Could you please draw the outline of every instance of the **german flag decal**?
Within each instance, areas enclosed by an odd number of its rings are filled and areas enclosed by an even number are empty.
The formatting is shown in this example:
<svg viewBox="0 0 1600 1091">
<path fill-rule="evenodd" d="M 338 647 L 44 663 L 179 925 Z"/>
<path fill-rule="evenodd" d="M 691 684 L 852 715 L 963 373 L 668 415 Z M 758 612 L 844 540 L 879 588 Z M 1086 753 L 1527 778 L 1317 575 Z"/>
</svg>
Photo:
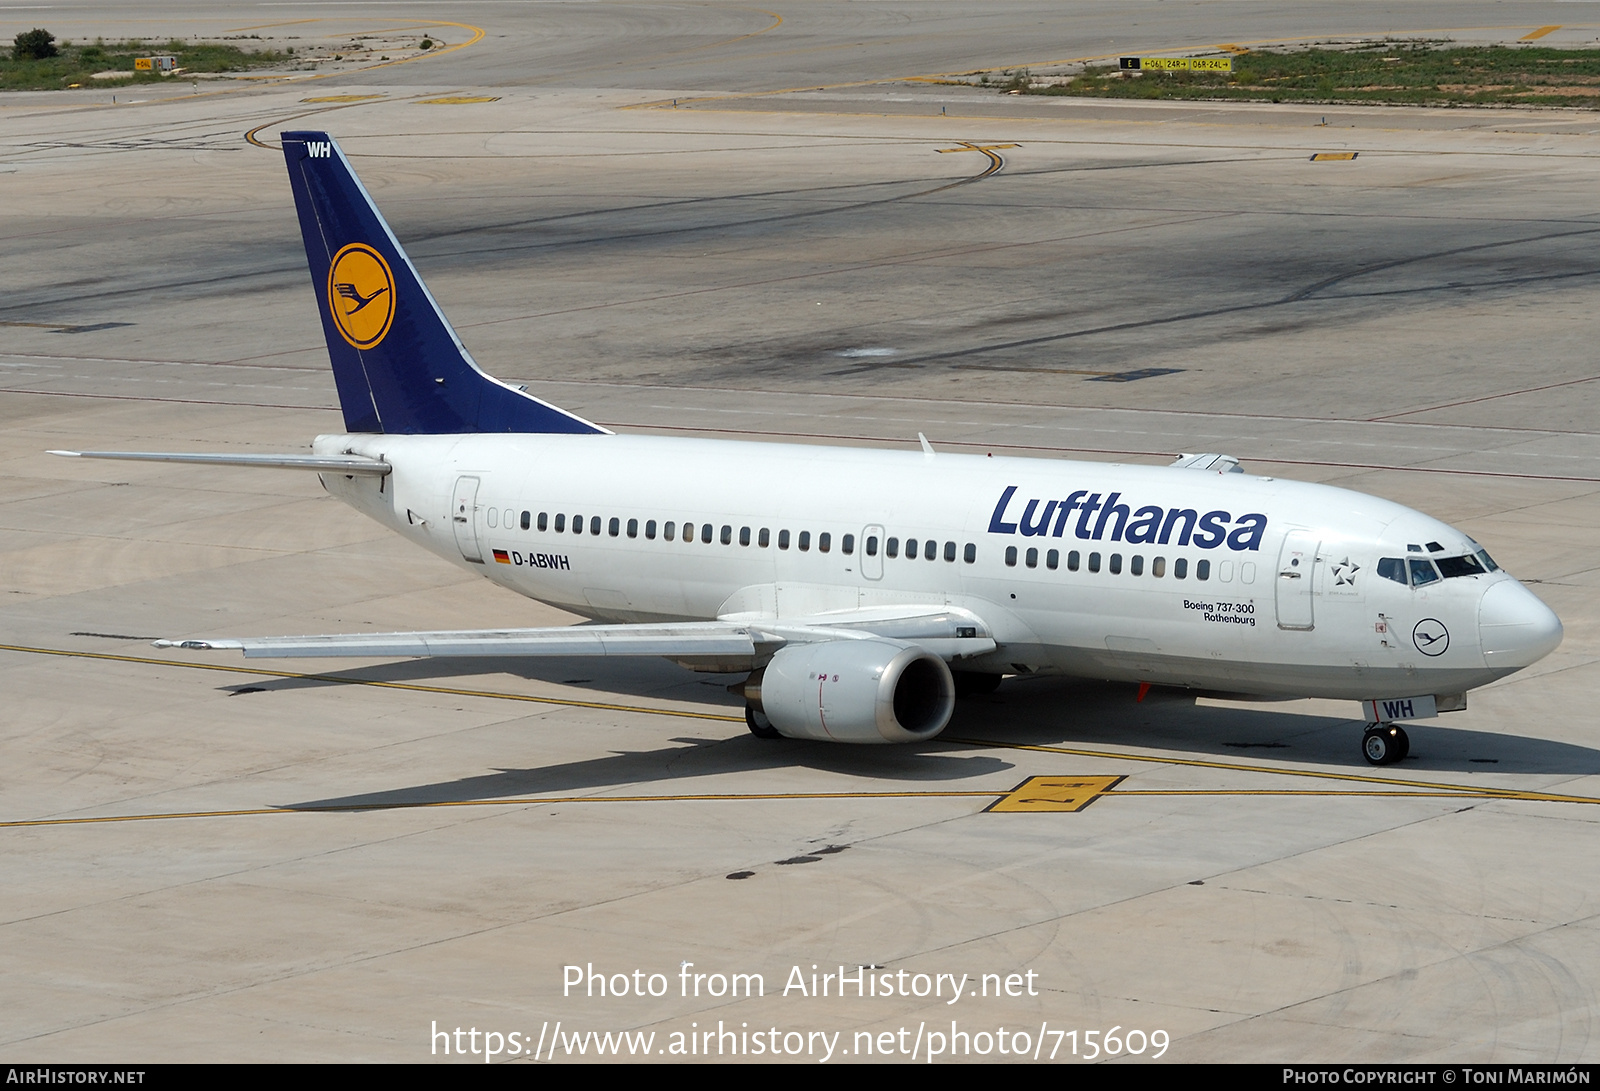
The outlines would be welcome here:
<svg viewBox="0 0 1600 1091">
<path fill-rule="evenodd" d="M 499 549 L 493 549 L 493 554 L 494 558 L 497 563 L 510 564 L 511 560 L 507 551 Z"/>
</svg>

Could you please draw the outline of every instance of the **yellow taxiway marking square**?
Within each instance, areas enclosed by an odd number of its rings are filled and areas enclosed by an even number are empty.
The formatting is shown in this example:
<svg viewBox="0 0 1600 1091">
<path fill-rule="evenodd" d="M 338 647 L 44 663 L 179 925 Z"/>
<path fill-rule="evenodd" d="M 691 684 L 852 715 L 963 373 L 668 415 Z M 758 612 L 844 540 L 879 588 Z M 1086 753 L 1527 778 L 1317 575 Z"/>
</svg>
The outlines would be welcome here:
<svg viewBox="0 0 1600 1091">
<path fill-rule="evenodd" d="M 1122 776 L 1034 776 L 1027 779 L 985 810 L 994 812 L 1079 812 L 1125 778 Z"/>
<path fill-rule="evenodd" d="M 1356 159 L 1359 154 L 1358 152 L 1339 152 L 1337 153 L 1318 153 L 1314 154 L 1310 157 L 1310 161 L 1314 162 L 1333 161 L 1348 161 Z"/>
</svg>

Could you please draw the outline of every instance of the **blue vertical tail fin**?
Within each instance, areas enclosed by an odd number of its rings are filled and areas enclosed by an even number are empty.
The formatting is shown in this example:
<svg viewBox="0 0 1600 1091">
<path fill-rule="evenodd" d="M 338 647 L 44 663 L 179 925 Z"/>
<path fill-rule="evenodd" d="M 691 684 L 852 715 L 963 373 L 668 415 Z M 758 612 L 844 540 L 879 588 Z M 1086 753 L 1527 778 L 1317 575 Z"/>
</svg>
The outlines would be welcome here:
<svg viewBox="0 0 1600 1091">
<path fill-rule="evenodd" d="M 336 143 L 324 132 L 284 132 L 282 143 L 346 428 L 350 432 L 401 434 L 519 433 L 605 433 L 604 429 L 484 374 L 464 348 Z"/>
</svg>

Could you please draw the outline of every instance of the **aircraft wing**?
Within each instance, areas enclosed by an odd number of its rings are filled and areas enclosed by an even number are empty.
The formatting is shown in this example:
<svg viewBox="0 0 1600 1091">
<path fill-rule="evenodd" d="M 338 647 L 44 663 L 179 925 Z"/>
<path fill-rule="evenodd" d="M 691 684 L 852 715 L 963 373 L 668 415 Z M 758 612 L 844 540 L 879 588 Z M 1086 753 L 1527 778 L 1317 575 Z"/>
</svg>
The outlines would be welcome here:
<svg viewBox="0 0 1600 1091">
<path fill-rule="evenodd" d="M 674 659 L 767 657 L 786 645 L 878 637 L 921 646 L 946 660 L 991 652 L 996 646 L 986 627 L 966 610 L 943 608 L 883 608 L 834 612 L 798 618 L 733 618 L 715 621 L 656 624 L 584 625 L 543 628 L 157 640 L 154 647 L 196 650 L 239 650 L 248 658 L 509 656 L 517 657 L 594 656 L 661 656 Z"/>
</svg>

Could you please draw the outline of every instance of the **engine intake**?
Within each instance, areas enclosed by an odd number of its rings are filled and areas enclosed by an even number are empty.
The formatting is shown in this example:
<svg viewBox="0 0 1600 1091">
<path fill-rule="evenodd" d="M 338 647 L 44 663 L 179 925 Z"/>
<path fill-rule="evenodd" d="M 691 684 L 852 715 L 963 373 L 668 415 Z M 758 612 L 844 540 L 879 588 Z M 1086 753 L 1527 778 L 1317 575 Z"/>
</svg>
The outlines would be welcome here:
<svg viewBox="0 0 1600 1091">
<path fill-rule="evenodd" d="M 774 654 L 757 685 L 746 685 L 745 692 L 753 707 L 761 711 L 779 733 L 789 738 L 869 744 L 915 742 L 934 738 L 947 724 L 954 710 L 955 690 L 952 674 L 942 659 L 919 646 L 880 639 L 834 641 L 786 647 Z"/>
</svg>

